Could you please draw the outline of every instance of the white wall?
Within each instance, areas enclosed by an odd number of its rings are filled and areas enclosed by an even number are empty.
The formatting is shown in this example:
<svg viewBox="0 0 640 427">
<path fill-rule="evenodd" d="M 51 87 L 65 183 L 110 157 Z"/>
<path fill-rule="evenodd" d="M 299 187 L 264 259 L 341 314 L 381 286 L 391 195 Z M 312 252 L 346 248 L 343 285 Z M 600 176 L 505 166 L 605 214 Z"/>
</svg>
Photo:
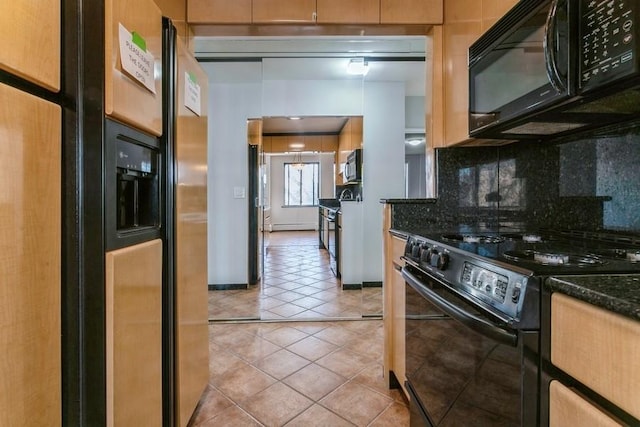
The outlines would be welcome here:
<svg viewBox="0 0 640 427">
<path fill-rule="evenodd" d="M 363 281 L 382 281 L 382 207 L 379 198 L 400 198 L 404 196 L 403 176 L 404 154 L 404 85 L 400 83 L 365 83 L 364 90 L 360 80 L 307 81 L 223 82 L 216 81 L 218 67 L 260 67 L 260 63 L 203 63 L 210 79 L 208 176 L 209 240 L 209 284 L 247 283 L 247 232 L 248 210 L 247 199 L 234 199 L 233 194 L 234 187 L 248 187 L 246 127 L 246 119 L 252 117 L 292 115 L 364 115 L 364 167 L 362 240 L 363 256 L 366 261 L 363 267 Z M 276 204 L 273 190 L 271 194 L 272 209 Z"/>
<path fill-rule="evenodd" d="M 363 240 L 362 244 L 363 254 L 362 280 L 376 282 L 383 280 L 383 252 L 382 229 L 383 221 L 382 214 L 383 208 L 379 200 L 383 198 L 404 198 L 404 159 L 405 97 L 404 84 L 397 82 L 366 82 L 364 89 L 363 206 Z"/>
<path fill-rule="evenodd" d="M 246 135 L 246 118 L 261 116 L 261 100 L 262 86 L 260 82 L 216 83 L 216 67 L 221 67 L 225 64 L 203 63 L 203 67 L 207 72 L 211 83 L 209 93 L 208 174 L 208 284 L 247 284 L 248 244 L 248 198 L 234 198 L 234 187 L 244 187 L 246 192 L 248 182 L 248 147 Z M 244 64 L 244 68 L 254 66 L 256 64 Z"/>
</svg>

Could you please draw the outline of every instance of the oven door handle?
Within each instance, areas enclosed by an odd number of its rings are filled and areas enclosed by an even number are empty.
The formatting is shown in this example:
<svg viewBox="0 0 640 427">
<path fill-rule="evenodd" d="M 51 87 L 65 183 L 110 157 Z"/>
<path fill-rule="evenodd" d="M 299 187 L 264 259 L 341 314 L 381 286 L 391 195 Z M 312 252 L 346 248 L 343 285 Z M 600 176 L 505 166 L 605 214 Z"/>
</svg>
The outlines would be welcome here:
<svg viewBox="0 0 640 427">
<path fill-rule="evenodd" d="M 513 347 L 517 347 L 517 335 L 487 320 L 470 313 L 450 302 L 422 284 L 412 273 L 403 267 L 402 274 L 407 283 L 429 301 L 446 314 L 476 332 L 501 343 Z"/>
</svg>

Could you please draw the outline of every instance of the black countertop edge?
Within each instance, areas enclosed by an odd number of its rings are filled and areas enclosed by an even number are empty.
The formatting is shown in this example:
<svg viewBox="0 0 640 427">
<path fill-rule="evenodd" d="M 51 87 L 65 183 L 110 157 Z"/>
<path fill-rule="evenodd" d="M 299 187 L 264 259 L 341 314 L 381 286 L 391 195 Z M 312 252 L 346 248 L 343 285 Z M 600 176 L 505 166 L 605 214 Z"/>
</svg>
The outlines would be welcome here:
<svg viewBox="0 0 640 427">
<path fill-rule="evenodd" d="M 545 283 L 546 288 L 553 292 L 559 292 L 634 320 L 640 321 L 640 274 L 630 274 L 626 275 L 595 275 L 550 277 Z"/>
<path fill-rule="evenodd" d="M 422 199 L 380 199 L 380 203 L 385 204 L 435 204 L 438 200 L 434 198 L 424 198 Z"/>
<path fill-rule="evenodd" d="M 409 237 L 410 233 L 408 233 L 408 232 L 396 229 L 390 229 L 389 232 L 393 235 L 402 239 L 405 240 Z"/>
</svg>

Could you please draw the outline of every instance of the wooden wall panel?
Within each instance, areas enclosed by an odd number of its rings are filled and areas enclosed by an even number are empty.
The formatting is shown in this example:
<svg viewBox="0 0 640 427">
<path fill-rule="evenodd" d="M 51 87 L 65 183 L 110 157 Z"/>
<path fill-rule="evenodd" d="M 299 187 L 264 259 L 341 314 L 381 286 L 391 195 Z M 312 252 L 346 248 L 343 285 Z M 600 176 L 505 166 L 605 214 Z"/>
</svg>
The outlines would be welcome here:
<svg viewBox="0 0 640 427">
<path fill-rule="evenodd" d="M 0 69 L 6 70 L 30 81 L 57 92 L 60 88 L 60 42 L 61 2 L 57 0 L 17 1 L 8 1 L 3 1 L 0 14 Z"/>
<path fill-rule="evenodd" d="M 151 0 L 105 0 L 105 113 L 123 122 L 158 136 L 162 134 L 162 75 L 161 71 L 162 59 L 162 13 L 156 4 Z M 119 44 L 119 24 L 123 25 L 130 33 L 136 32 L 145 40 L 147 49 L 154 57 L 155 94 L 150 91 L 123 71 L 121 63 Z"/>
<path fill-rule="evenodd" d="M 247 24 L 251 23 L 252 15 L 252 0 L 188 0 L 188 10 L 187 14 L 189 23 L 207 23 L 230 24 Z"/>
<path fill-rule="evenodd" d="M 363 23 L 378 24 L 380 21 L 380 4 L 379 0 L 317 0 L 317 23 L 328 24 L 341 23 L 352 24 Z"/>
<path fill-rule="evenodd" d="M 0 426 L 61 426 L 61 172 L 61 112 L 58 106 L 0 83 L 0 180 L 2 187 L 0 194 L 0 350 Z"/>
<path fill-rule="evenodd" d="M 107 371 L 107 426 L 162 426 L 162 241 L 158 239 L 152 241 L 106 253 L 106 319 Z"/>
<path fill-rule="evenodd" d="M 551 359 L 553 364 L 637 418 L 640 418 L 640 356 L 640 322 L 607 311 L 558 293 L 553 293 L 552 300 Z"/>
<path fill-rule="evenodd" d="M 208 82 L 206 73 L 189 53 L 180 38 L 178 44 L 177 112 L 175 158 L 176 166 L 176 232 L 175 236 L 176 304 L 176 358 L 177 374 L 176 383 L 179 425 L 186 426 L 209 380 L 208 321 L 207 231 L 207 102 Z M 201 89 L 201 113 L 199 117 L 184 105 L 185 72 L 194 74 Z"/>
<path fill-rule="evenodd" d="M 441 24 L 443 21 L 443 0 L 380 0 L 380 23 L 385 24 Z"/>
<path fill-rule="evenodd" d="M 295 23 L 314 22 L 314 15 L 316 8 L 316 0 L 253 0 L 252 5 L 252 23 Z"/>
</svg>

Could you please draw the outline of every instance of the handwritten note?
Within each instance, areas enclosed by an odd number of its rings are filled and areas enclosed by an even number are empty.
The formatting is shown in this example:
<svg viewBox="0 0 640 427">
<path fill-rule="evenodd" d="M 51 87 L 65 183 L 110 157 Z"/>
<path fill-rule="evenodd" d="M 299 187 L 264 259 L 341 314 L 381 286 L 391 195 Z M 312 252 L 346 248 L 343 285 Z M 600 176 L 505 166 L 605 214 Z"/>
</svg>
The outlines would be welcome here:
<svg viewBox="0 0 640 427">
<path fill-rule="evenodd" d="M 156 94 L 154 68 L 154 57 L 146 48 L 146 42 L 138 33 L 131 33 L 121 24 L 119 24 L 119 39 L 121 63 L 122 69 L 130 76 L 139 82 L 152 93 Z"/>
</svg>

